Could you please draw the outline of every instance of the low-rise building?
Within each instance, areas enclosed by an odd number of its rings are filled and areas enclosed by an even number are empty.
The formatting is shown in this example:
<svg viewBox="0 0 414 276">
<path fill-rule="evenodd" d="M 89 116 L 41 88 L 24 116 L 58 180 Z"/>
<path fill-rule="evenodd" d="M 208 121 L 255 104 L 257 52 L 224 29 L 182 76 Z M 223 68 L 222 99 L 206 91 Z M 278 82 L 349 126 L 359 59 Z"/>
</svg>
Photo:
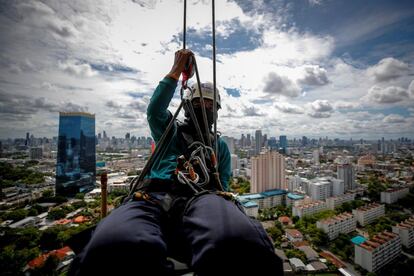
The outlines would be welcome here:
<svg viewBox="0 0 414 276">
<path fill-rule="evenodd" d="M 39 220 L 37 217 L 33 216 L 29 216 L 21 220 L 9 225 L 10 228 L 22 228 L 30 226 L 35 226 L 36 224 Z"/>
<path fill-rule="evenodd" d="M 259 207 L 259 209 L 270 208 L 280 205 L 283 205 L 285 201 L 285 197 L 287 193 L 287 191 L 278 189 L 273 189 L 275 190 L 271 190 L 260 193 L 246 194 L 237 196 L 237 198 L 240 202 L 253 201 L 257 203 Z"/>
<path fill-rule="evenodd" d="M 244 210 L 247 216 L 255 218 L 259 217 L 258 216 L 259 205 L 256 202 L 252 201 L 246 201 L 241 203 Z"/>
<path fill-rule="evenodd" d="M 402 251 L 401 244 L 401 240 L 398 234 L 385 231 L 381 233 L 376 235 L 371 239 L 364 242 L 358 245 L 355 245 L 355 257 L 354 262 L 370 272 L 374 272 L 377 271 L 395 259 L 400 255 Z"/>
<path fill-rule="evenodd" d="M 327 207 L 329 209 L 333 210 L 337 207 L 347 202 L 349 202 L 355 200 L 355 194 L 353 193 L 348 193 L 338 196 L 330 197 L 326 199 Z"/>
<path fill-rule="evenodd" d="M 327 206 L 325 202 L 321 201 L 315 201 L 305 204 L 296 206 L 292 206 L 292 212 L 293 216 L 298 216 L 301 218 L 306 215 L 312 215 L 325 210 L 327 209 Z"/>
<path fill-rule="evenodd" d="M 414 217 L 411 217 L 406 220 L 392 227 L 392 231 L 397 234 L 398 234 L 401 239 L 401 242 L 405 247 L 410 248 L 414 245 Z"/>
<path fill-rule="evenodd" d="M 286 206 L 296 205 L 294 204 L 297 202 L 298 202 L 302 201 L 305 197 L 304 195 L 295 193 L 288 193 L 286 197 Z"/>
<path fill-rule="evenodd" d="M 385 208 L 383 204 L 373 203 L 361 207 L 353 210 L 352 211 L 353 215 L 355 216 L 358 223 L 362 226 L 364 226 L 371 223 L 376 219 L 384 215 L 385 213 Z"/>
<path fill-rule="evenodd" d="M 405 188 L 390 188 L 385 191 L 381 192 L 381 203 L 385 203 L 390 204 L 397 202 L 400 199 L 404 197 L 409 194 L 409 188 L 407 187 L 403 187 Z"/>
<path fill-rule="evenodd" d="M 295 229 L 285 229 L 286 237 L 287 237 L 289 241 L 294 242 L 298 242 L 303 241 L 303 236 L 301 232 Z"/>
<path fill-rule="evenodd" d="M 324 231 L 328 236 L 330 240 L 332 240 L 336 238 L 341 233 L 349 233 L 355 230 L 356 228 L 356 219 L 354 215 L 350 213 L 343 213 L 336 216 L 328 218 L 329 219 L 320 220 L 316 222 L 317 228 L 318 228 Z"/>
</svg>

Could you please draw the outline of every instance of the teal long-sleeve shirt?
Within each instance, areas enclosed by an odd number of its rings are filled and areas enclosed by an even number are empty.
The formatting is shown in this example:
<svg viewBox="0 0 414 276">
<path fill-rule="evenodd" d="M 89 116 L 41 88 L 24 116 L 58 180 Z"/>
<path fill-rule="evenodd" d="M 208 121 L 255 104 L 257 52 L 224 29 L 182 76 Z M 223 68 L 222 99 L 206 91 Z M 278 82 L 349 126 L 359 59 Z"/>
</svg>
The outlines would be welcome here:
<svg viewBox="0 0 414 276">
<path fill-rule="evenodd" d="M 173 97 L 177 84 L 176 80 L 166 77 L 159 84 L 153 94 L 147 109 L 147 118 L 151 132 L 151 134 L 157 145 L 168 124 L 172 117 L 172 114 L 167 109 Z M 180 148 L 177 139 L 177 126 L 174 124 L 171 138 L 166 140 L 166 147 L 161 157 L 157 159 L 154 163 L 148 178 L 171 179 L 177 165 L 176 158 L 184 153 Z M 218 160 L 219 164 L 218 168 L 220 179 L 224 189 L 228 191 L 228 184 L 231 173 L 231 159 L 229 150 L 227 145 L 220 137 L 218 140 Z"/>
</svg>

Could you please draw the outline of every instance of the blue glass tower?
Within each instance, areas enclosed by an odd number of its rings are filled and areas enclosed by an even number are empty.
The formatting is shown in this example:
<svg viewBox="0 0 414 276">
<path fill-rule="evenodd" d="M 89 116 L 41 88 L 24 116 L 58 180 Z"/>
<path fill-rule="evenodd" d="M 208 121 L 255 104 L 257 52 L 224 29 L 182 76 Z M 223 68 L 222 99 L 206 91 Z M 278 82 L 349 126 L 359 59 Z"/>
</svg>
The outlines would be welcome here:
<svg viewBox="0 0 414 276">
<path fill-rule="evenodd" d="M 286 153 L 286 148 L 288 147 L 288 143 L 287 138 L 285 135 L 281 135 L 279 138 L 279 146 L 282 153 Z"/>
<path fill-rule="evenodd" d="M 56 172 L 56 194 L 67 196 L 72 196 L 80 192 L 84 192 L 92 190 L 95 186 L 96 173 L 95 128 L 95 115 L 82 112 L 60 112 L 59 123 L 58 148 Z"/>
</svg>

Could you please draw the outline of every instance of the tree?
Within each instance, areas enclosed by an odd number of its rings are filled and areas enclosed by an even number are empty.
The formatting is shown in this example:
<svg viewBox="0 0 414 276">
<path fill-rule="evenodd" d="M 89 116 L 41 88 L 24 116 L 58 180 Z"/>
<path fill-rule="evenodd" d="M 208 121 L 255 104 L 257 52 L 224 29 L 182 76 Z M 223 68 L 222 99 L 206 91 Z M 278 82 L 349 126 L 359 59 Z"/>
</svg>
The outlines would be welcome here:
<svg viewBox="0 0 414 276">
<path fill-rule="evenodd" d="M 85 196 L 85 194 L 83 193 L 77 193 L 75 196 L 76 199 L 82 199 L 83 200 Z"/>
<path fill-rule="evenodd" d="M 52 208 L 49 212 L 47 218 L 51 220 L 55 220 L 63 218 L 66 216 L 66 212 L 61 208 L 57 207 L 58 208 Z"/>
<path fill-rule="evenodd" d="M 60 233 L 65 230 L 65 227 L 61 226 L 57 226 L 46 229 L 43 233 L 40 238 L 39 245 L 42 250 L 46 250 L 48 251 L 60 248 L 63 246 L 63 241 L 61 236 L 59 236 Z"/>
<path fill-rule="evenodd" d="M 50 189 L 43 191 L 42 196 L 45 198 L 51 198 L 53 195 L 53 191 Z"/>
<path fill-rule="evenodd" d="M 23 219 L 27 217 L 29 212 L 28 210 L 24 209 L 18 209 L 13 211 L 12 211 L 8 213 L 4 214 L 4 218 L 5 220 L 9 220 L 18 221 Z"/>
</svg>

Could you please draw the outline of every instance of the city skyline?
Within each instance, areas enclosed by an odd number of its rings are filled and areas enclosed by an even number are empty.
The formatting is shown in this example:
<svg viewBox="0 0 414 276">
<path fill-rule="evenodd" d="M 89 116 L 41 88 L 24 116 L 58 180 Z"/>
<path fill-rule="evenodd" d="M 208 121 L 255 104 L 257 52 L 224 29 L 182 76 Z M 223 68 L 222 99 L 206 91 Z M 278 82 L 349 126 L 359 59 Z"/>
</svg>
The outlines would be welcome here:
<svg viewBox="0 0 414 276">
<path fill-rule="evenodd" d="M 414 30 L 414 3 L 408 0 L 390 1 L 326 1 L 322 0 L 294 1 L 249 1 L 217 1 L 216 11 L 217 51 L 217 83 L 223 99 L 223 108 L 219 112 L 218 128 L 225 135 L 238 136 L 242 133 L 252 133 L 258 128 L 270 136 L 309 137 L 361 138 L 370 139 L 408 137 L 414 133 Z M 145 111 L 153 90 L 172 65 L 174 52 L 182 47 L 182 1 L 168 1 L 138 0 L 110 2 L 80 1 L 63 2 L 52 0 L 2 3 L 0 11 L 1 52 L 0 79 L 0 138 L 23 137 L 26 132 L 37 132 L 39 137 L 57 136 L 59 111 L 85 111 L 96 114 L 96 132 L 107 131 L 118 138 L 128 132 L 140 136 L 150 136 Z M 200 69 L 201 81 L 212 80 L 211 35 L 211 19 L 206 11 L 210 9 L 210 1 L 189 1 L 188 13 L 187 46 L 195 52 Z M 172 101 L 171 112 L 178 106 L 179 92 Z"/>
</svg>

